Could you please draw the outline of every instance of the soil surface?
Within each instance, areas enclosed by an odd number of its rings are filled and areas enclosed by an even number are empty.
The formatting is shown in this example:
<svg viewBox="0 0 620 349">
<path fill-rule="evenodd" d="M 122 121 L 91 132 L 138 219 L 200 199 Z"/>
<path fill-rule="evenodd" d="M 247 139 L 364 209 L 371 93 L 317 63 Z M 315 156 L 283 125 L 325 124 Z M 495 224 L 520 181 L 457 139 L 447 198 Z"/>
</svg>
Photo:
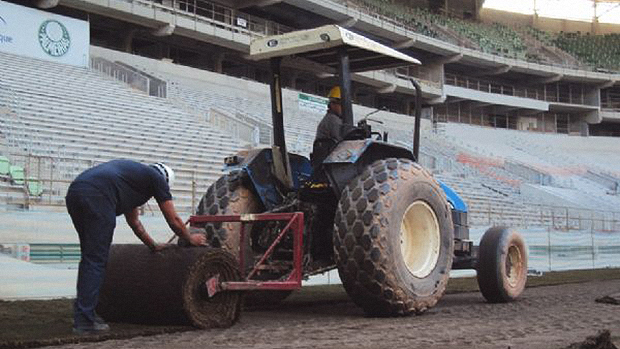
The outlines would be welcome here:
<svg viewBox="0 0 620 349">
<path fill-rule="evenodd" d="M 211 348 L 447 348 L 520 348 L 535 349 L 564 348 L 575 343 L 580 343 L 604 329 L 610 330 L 612 342 L 618 347 L 620 343 L 620 310 L 617 305 L 594 302 L 598 298 L 620 292 L 620 280 L 605 280 L 583 283 L 527 288 L 518 301 L 506 304 L 487 304 L 479 292 L 458 293 L 445 295 L 436 306 L 423 315 L 397 318 L 368 318 L 350 301 L 326 302 L 320 299 L 302 304 L 285 302 L 279 306 L 268 309 L 244 311 L 239 322 L 231 328 L 190 331 L 121 340 L 113 340 L 57 346 L 53 348 Z"/>
</svg>

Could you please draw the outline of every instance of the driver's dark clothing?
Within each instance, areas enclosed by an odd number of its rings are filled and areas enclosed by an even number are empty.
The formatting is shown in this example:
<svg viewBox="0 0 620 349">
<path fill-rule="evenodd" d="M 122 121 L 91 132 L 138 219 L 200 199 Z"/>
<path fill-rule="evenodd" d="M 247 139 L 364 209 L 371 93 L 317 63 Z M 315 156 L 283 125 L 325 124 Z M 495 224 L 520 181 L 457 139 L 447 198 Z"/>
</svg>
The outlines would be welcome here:
<svg viewBox="0 0 620 349">
<path fill-rule="evenodd" d="M 337 143 L 343 139 L 344 135 L 343 123 L 341 118 L 333 112 L 328 111 L 317 127 L 317 130 L 315 140 L 322 139 L 330 139 L 334 140 L 334 143 Z"/>
<path fill-rule="evenodd" d="M 318 125 L 315 139 L 313 143 L 313 148 L 311 158 L 312 167 L 316 177 L 318 174 L 317 170 L 329 153 L 344 137 L 344 129 L 342 119 L 336 114 L 329 110 Z"/>
<path fill-rule="evenodd" d="M 343 140 L 345 134 L 345 130 L 342 119 L 336 114 L 329 110 L 318 125 L 311 158 L 313 170 L 313 181 L 318 182 L 327 183 L 328 181 L 320 167 L 324 160 L 338 143 Z M 313 229 L 318 233 L 313 236 L 311 244 L 311 249 L 312 257 L 316 260 L 331 260 L 333 225 L 333 217 L 337 208 L 331 204 L 334 200 L 328 200 L 318 205 L 319 215 L 322 219 L 313 221 Z M 330 192 L 331 188 L 326 191 Z"/>
</svg>

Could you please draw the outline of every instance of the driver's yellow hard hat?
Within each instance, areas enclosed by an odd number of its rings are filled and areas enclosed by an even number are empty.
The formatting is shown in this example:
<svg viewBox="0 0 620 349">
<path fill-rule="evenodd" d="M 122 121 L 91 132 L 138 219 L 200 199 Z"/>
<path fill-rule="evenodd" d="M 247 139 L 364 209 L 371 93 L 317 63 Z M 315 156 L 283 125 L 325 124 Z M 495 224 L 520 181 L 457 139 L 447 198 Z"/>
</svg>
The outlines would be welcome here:
<svg viewBox="0 0 620 349">
<path fill-rule="evenodd" d="M 336 100 L 340 100 L 341 98 L 341 91 L 340 86 L 335 86 L 333 87 L 332 87 L 328 95 L 328 97 L 331 101 L 333 99 Z"/>
</svg>

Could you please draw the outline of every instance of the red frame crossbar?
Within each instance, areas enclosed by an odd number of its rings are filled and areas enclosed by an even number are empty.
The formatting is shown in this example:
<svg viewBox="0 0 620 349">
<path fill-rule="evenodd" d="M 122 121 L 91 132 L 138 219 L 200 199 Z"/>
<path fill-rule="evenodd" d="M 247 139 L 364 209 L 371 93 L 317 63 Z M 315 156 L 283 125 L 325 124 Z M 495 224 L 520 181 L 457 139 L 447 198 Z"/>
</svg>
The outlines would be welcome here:
<svg viewBox="0 0 620 349">
<path fill-rule="evenodd" d="M 302 212 L 293 212 L 291 213 L 274 213 L 231 215 L 217 215 L 213 216 L 207 215 L 191 216 L 189 222 L 191 226 L 201 226 L 206 223 L 225 222 L 241 222 L 240 237 L 240 249 L 239 264 L 242 275 L 243 281 L 229 281 L 219 282 L 219 274 L 206 281 L 206 286 L 211 296 L 220 291 L 227 290 L 295 290 L 301 288 L 302 274 L 302 260 L 303 254 L 302 243 L 304 224 L 304 216 Z M 245 262 L 244 258 L 245 252 L 245 225 L 257 221 L 286 221 L 287 223 L 278 236 L 256 264 L 251 272 L 246 277 L 245 272 Z M 266 280 L 264 281 L 251 279 L 257 272 L 259 268 L 272 253 L 285 234 L 290 232 L 293 236 L 293 269 L 286 279 L 281 281 L 275 280 Z"/>
</svg>

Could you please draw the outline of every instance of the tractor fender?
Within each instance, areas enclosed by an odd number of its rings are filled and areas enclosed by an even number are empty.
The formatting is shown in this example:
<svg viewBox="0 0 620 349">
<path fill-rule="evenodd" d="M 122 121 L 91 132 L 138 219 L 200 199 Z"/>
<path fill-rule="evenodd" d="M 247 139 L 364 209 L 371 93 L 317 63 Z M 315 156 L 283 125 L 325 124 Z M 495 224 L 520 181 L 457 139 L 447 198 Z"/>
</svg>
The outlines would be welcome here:
<svg viewBox="0 0 620 349">
<path fill-rule="evenodd" d="M 467 204 L 461 198 L 453 189 L 449 187 L 444 183 L 442 181 L 438 180 L 441 187 L 445 193 L 448 201 L 454 210 L 462 212 L 467 212 L 468 210 Z"/>
<path fill-rule="evenodd" d="M 469 240 L 468 209 L 467 205 L 461 197 L 451 188 L 441 181 L 437 180 L 439 182 L 440 186 L 446 195 L 447 200 L 451 207 L 452 215 L 452 219 L 454 227 L 454 238 L 462 240 Z"/>
<path fill-rule="evenodd" d="M 379 159 L 394 158 L 405 158 L 414 160 L 413 155 L 408 149 L 372 139 L 365 139 L 361 140 L 346 140 L 341 142 L 333 149 L 328 157 L 324 160 L 323 164 L 331 185 L 338 199 L 342 191 L 348 184 L 351 180 L 361 174 L 367 166 Z"/>
<path fill-rule="evenodd" d="M 404 158 L 416 161 L 411 151 L 406 148 L 371 139 L 365 139 L 363 140 L 353 140 L 340 142 L 332 151 L 323 163 L 328 178 L 337 198 L 340 198 L 341 192 L 353 179 L 361 174 L 367 166 L 380 159 L 393 158 Z M 448 187 L 445 183 L 438 181 L 452 209 L 452 213 L 455 230 L 455 237 L 462 239 L 468 239 L 469 233 L 467 218 L 468 209 L 466 204 L 463 200 L 452 188 Z"/>
</svg>

